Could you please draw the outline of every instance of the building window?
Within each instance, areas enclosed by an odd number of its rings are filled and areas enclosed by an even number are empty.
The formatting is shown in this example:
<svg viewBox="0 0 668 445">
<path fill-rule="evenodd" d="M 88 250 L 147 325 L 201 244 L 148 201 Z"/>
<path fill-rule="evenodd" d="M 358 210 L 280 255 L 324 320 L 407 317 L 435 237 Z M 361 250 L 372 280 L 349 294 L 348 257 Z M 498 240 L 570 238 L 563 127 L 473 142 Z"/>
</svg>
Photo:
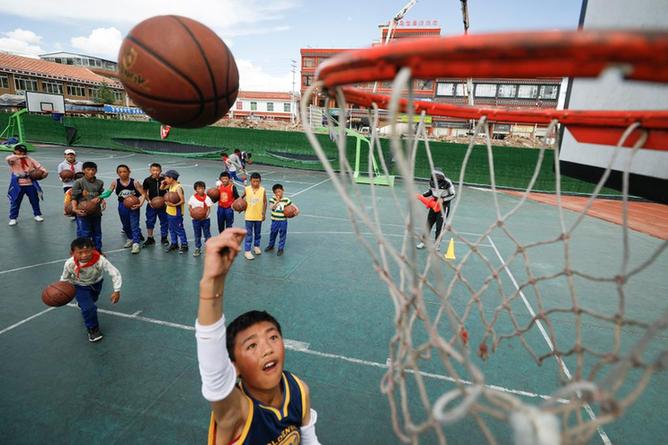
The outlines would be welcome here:
<svg viewBox="0 0 668 445">
<path fill-rule="evenodd" d="M 304 86 L 310 86 L 312 83 L 312 77 L 310 76 L 303 76 L 302 82 Z"/>
<path fill-rule="evenodd" d="M 14 77 L 15 85 L 16 90 L 31 91 L 38 91 L 38 85 L 36 80 L 18 77 Z"/>
<path fill-rule="evenodd" d="M 3 76 L 5 75 L 1 76 L 0 77 L 0 88 L 9 89 L 9 80 L 8 76 Z"/>
<path fill-rule="evenodd" d="M 243 108 L 243 102 L 239 100 L 239 101 L 236 102 L 236 109 L 238 110 L 242 110 Z"/>
<path fill-rule="evenodd" d="M 447 83 L 439 82 L 438 84 L 437 82 L 436 95 L 439 96 L 453 96 L 454 94 L 455 88 L 455 84 L 453 83 Z"/>
<path fill-rule="evenodd" d="M 62 94 L 62 84 L 54 82 L 48 82 L 44 81 L 42 82 L 44 90 L 46 93 L 55 94 Z"/>
<path fill-rule="evenodd" d="M 475 84 L 475 97 L 495 97 L 496 93 L 497 85 L 495 84 Z"/>
<path fill-rule="evenodd" d="M 425 80 L 419 79 L 415 81 L 415 89 L 418 90 L 432 90 L 433 88 L 433 81 L 431 80 Z"/>
<path fill-rule="evenodd" d="M 115 101 L 118 102 L 122 102 L 123 100 L 123 93 L 120 91 L 114 90 L 113 92 Z"/>
<path fill-rule="evenodd" d="M 284 112 L 291 112 L 291 104 L 287 102 L 283 104 Z"/>
<path fill-rule="evenodd" d="M 518 98 L 529 99 L 535 99 L 538 94 L 538 85 L 519 85 L 518 90 L 518 95 L 517 93 Z"/>
<path fill-rule="evenodd" d="M 558 87 L 554 85 L 544 85 L 540 87 L 540 94 L 539 98 L 544 99 L 556 99 L 558 94 Z"/>
<path fill-rule="evenodd" d="M 272 102 L 267 102 L 267 111 L 269 112 L 273 112 L 274 110 L 274 103 Z"/>
<path fill-rule="evenodd" d="M 314 67 L 316 64 L 316 59 L 313 57 L 304 57 L 303 62 L 303 66 L 306 67 Z"/>
<path fill-rule="evenodd" d="M 251 111 L 257 111 L 257 102 L 253 101 L 250 102 L 250 107 Z"/>
<path fill-rule="evenodd" d="M 74 96 L 85 97 L 86 93 L 85 94 L 85 89 L 84 87 L 68 85 L 67 88 L 67 95 L 72 96 Z"/>
<path fill-rule="evenodd" d="M 464 96 L 464 97 L 468 96 L 468 92 L 466 86 L 466 84 L 460 83 L 458 84 L 456 84 L 455 93 L 456 96 Z"/>
<path fill-rule="evenodd" d="M 501 98 L 513 98 L 516 96 L 517 86 L 515 85 L 510 85 L 502 84 L 498 86 L 498 97 Z"/>
<path fill-rule="evenodd" d="M 88 89 L 88 96 L 92 98 L 96 96 L 97 94 L 97 89 L 89 88 Z"/>
</svg>

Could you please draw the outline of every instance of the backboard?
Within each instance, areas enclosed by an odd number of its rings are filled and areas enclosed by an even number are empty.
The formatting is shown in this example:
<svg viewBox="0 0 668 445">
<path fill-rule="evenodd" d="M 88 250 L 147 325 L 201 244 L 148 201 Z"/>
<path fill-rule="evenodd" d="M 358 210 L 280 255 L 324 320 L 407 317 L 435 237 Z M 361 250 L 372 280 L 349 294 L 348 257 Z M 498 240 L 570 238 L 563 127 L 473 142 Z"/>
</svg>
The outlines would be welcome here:
<svg viewBox="0 0 668 445">
<path fill-rule="evenodd" d="M 31 92 L 26 92 L 26 105 L 29 112 L 40 113 L 56 113 L 65 114 L 64 96 L 60 95 L 43 93 Z"/>
</svg>

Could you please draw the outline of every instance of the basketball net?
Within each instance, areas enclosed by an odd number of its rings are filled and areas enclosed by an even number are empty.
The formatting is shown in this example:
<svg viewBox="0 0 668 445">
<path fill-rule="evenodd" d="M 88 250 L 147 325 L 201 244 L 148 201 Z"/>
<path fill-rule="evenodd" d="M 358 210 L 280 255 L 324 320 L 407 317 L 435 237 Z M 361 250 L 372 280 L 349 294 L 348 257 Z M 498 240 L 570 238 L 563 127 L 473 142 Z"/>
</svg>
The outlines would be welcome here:
<svg viewBox="0 0 668 445">
<path fill-rule="evenodd" d="M 668 241 L 661 243 L 648 257 L 631 261 L 628 220 L 629 180 L 632 158 L 647 141 L 648 133 L 639 122 L 626 123 L 607 167 L 583 209 L 574 216 L 562 206 L 559 142 L 541 145 L 530 184 L 516 201 L 508 201 L 497 189 L 488 115 L 480 112 L 460 172 L 449 171 L 457 192 L 439 239 L 433 241 L 425 229 L 425 213 L 415 196 L 428 188 L 424 178 L 415 178 L 417 150 L 425 150 L 431 172 L 435 167 L 425 122 L 426 110 L 412 100 L 412 69 L 403 66 L 394 77 L 390 99 L 368 101 L 371 138 L 367 174 L 373 178 L 372 157 L 380 160 L 381 175 L 399 174 L 401 181 L 399 187 L 381 189 L 372 182 L 360 186 L 355 180 L 345 136 L 347 100 L 356 95 L 320 80 L 307 90 L 302 100 L 302 122 L 308 122 L 307 110 L 315 90 L 325 91 L 336 100 L 340 116 L 329 134 L 337 133 L 338 160 L 333 164 L 311 128 L 305 124 L 304 131 L 347 210 L 356 237 L 369 256 L 393 303 L 395 334 L 389 341 L 389 361 L 380 389 L 388 398 L 394 432 L 403 443 L 419 443 L 421 438 L 447 443 L 455 423 L 472 422 L 490 444 L 507 443 L 507 429 L 497 423 L 508 422 L 515 444 L 585 443 L 598 433 L 604 443 L 611 443 L 602 427 L 620 417 L 650 383 L 652 375 L 668 366 L 668 352 L 660 335 L 668 326 L 668 310 L 657 308 L 655 321 L 637 319 L 630 308 L 639 284 L 629 284 L 666 252 Z M 587 214 L 610 175 L 615 160 L 624 149 L 633 151 L 623 171 L 623 223 L 620 228 L 622 243 L 608 273 L 590 267 L 592 262 L 609 261 L 590 252 L 586 259 L 577 258 L 573 240 L 588 241 L 582 231 Z M 551 234 L 539 229 L 542 239 L 528 239 L 514 220 L 524 211 L 548 150 L 554 150 L 556 202 L 553 215 L 560 228 Z M 480 234 L 468 234 L 466 207 L 470 195 L 484 193 L 465 187 L 464 179 L 474 145 L 481 133 L 487 150 L 491 193 L 485 198 L 492 210 L 475 215 L 476 221 L 487 217 Z M 543 365 L 541 378 L 556 383 L 551 394 L 534 394 L 524 390 L 503 387 L 486 377 L 500 364 L 512 368 L 520 349 L 527 364 Z M 387 164 L 378 135 L 380 103 L 389 110 L 391 166 Z M 613 312 L 589 297 L 592 289 L 598 289 L 617 303 Z M 447 261 L 441 249 L 452 238 L 461 256 Z M 596 323 L 608 341 L 591 342 L 589 326 Z M 549 121 L 547 134 L 557 134 L 563 119 L 558 113 Z M 397 238 L 396 228 L 387 222 L 388 211 L 400 217 L 402 234 Z M 398 124 L 402 112 L 408 113 L 409 130 L 404 138 Z M 531 260 L 551 256 L 549 267 Z M 425 243 L 426 251 L 416 250 L 417 243 Z M 414 111 L 418 109 L 417 124 L 412 124 Z M 352 65 L 355 58 L 349 55 L 344 59 Z M 458 221 L 461 211 L 465 214 L 463 223 Z"/>
</svg>

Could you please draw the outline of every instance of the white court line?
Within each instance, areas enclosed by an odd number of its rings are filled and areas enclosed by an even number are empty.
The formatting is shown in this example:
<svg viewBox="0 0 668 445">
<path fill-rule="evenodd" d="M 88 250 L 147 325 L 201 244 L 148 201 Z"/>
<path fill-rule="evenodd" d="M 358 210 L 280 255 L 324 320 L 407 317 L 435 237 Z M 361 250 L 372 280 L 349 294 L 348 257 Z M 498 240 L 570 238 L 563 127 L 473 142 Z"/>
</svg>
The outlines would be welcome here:
<svg viewBox="0 0 668 445">
<path fill-rule="evenodd" d="M 67 258 L 54 260 L 52 261 L 35 264 L 6 270 L 0 271 L 0 275 L 6 274 L 8 273 L 20 271 L 52 264 L 66 261 L 69 257 Z M 121 249 L 110 250 L 108 251 L 104 251 L 105 254 L 114 253 L 123 251 L 128 249 L 121 248 Z"/>
<path fill-rule="evenodd" d="M 25 319 L 18 322 L 0 331 L 0 335 L 1 335 L 21 325 L 50 311 L 56 308 L 54 307 L 50 307 L 46 309 Z"/>
<path fill-rule="evenodd" d="M 489 234 L 487 237 L 503 267 L 519 294 L 526 308 L 532 317 L 535 318 L 536 314 L 533 308 L 521 290 L 514 276 L 505 263 L 505 262 L 498 249 Z M 537 319 L 535 322 L 541 334 L 551 351 L 554 352 L 554 346 L 549 337 L 541 321 Z M 555 355 L 554 357 L 560 367 L 569 380 L 573 378 L 567 366 L 563 360 Z M 597 427 L 597 430 L 604 444 L 611 445 L 612 443 L 606 433 L 601 427 Z M 596 420 L 596 416 L 588 402 L 584 402 L 583 407 L 592 420 Z"/>
<path fill-rule="evenodd" d="M 291 195 L 289 196 L 293 197 L 298 196 L 298 195 L 314 188 L 330 180 L 330 178 L 326 178 L 326 179 L 310 186 L 305 189 L 302 190 Z"/>
</svg>

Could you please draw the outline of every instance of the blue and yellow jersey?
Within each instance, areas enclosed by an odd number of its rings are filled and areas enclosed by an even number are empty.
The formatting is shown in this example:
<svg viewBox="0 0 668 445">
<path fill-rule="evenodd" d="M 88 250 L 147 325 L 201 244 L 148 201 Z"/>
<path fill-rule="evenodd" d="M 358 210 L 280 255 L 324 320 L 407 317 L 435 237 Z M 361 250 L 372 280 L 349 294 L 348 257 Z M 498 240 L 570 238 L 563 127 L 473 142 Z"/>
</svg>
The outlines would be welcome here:
<svg viewBox="0 0 668 445">
<path fill-rule="evenodd" d="M 287 206 L 292 204 L 291 200 L 287 197 L 283 197 L 278 203 L 275 209 L 271 210 L 271 219 L 277 221 L 283 221 L 287 220 L 284 214 L 284 208 Z M 270 200 L 270 205 L 273 206 L 277 201 L 276 196 L 273 196 Z"/>
<path fill-rule="evenodd" d="M 240 388 L 249 404 L 249 414 L 240 436 L 232 441 L 230 445 L 252 445 L 259 444 L 282 445 L 299 445 L 301 441 L 300 428 L 303 422 L 305 403 L 306 405 L 304 386 L 300 379 L 284 370 L 281 382 L 281 389 L 284 395 L 284 399 L 280 409 L 264 405 L 250 396 L 241 384 Z M 208 445 L 229 445 L 216 443 L 216 431 L 217 425 L 212 413 L 209 428 Z"/>
</svg>

